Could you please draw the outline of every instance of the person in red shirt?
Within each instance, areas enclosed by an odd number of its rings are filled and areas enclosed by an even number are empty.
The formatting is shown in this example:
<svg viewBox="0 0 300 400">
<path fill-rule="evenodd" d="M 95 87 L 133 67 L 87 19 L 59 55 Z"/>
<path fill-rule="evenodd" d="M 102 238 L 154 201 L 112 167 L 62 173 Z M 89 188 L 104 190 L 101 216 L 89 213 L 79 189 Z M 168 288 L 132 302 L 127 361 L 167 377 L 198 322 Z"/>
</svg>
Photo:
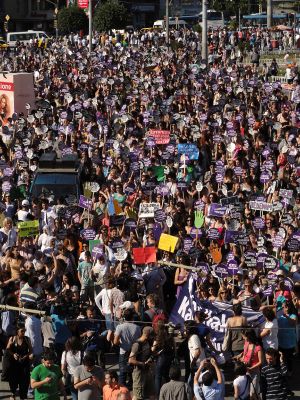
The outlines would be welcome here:
<svg viewBox="0 0 300 400">
<path fill-rule="evenodd" d="M 131 398 L 129 390 L 124 386 L 120 386 L 118 383 L 118 375 L 116 371 L 110 371 L 105 374 L 105 384 L 103 387 L 103 400 L 117 400 L 120 393 L 123 393 L 127 395 L 126 400 L 131 400 Z"/>
<path fill-rule="evenodd" d="M 244 350 L 237 358 L 245 364 L 247 368 L 247 372 L 251 379 L 252 383 L 250 389 L 250 399 L 256 399 L 259 392 L 260 384 L 259 380 L 260 374 L 260 369 L 262 365 L 263 358 L 263 354 L 262 347 L 258 343 L 258 339 L 254 329 L 246 329 L 242 334 L 244 341 Z"/>
</svg>

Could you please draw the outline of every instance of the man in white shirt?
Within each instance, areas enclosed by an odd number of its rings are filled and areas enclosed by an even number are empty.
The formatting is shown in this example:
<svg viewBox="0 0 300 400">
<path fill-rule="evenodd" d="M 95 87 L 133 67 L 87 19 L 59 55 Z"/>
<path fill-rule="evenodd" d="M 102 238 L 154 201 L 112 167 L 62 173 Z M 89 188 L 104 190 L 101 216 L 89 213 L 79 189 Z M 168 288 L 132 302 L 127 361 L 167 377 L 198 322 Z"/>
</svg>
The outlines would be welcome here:
<svg viewBox="0 0 300 400">
<path fill-rule="evenodd" d="M 34 315 L 28 315 L 25 321 L 25 327 L 26 331 L 25 335 L 30 338 L 31 343 L 33 351 L 34 358 L 33 363 L 34 366 L 38 365 L 41 361 L 41 356 L 43 352 L 43 343 L 41 326 L 42 326 L 40 318 Z M 32 302 L 28 307 L 29 308 L 33 308 Z M 26 309 L 26 305 L 25 303 L 25 307 Z"/>
<path fill-rule="evenodd" d="M 27 221 L 31 220 L 30 216 L 31 216 L 29 208 L 30 204 L 28 200 L 24 199 L 21 204 L 22 206 L 22 207 L 17 213 L 17 217 L 19 222 Z"/>
</svg>

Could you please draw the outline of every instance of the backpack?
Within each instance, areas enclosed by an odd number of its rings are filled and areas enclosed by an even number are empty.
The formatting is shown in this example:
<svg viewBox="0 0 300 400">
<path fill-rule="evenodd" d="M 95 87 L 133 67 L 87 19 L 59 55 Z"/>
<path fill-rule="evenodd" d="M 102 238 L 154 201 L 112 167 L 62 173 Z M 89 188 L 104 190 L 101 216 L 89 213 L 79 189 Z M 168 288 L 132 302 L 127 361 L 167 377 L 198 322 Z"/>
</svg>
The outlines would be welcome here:
<svg viewBox="0 0 300 400">
<path fill-rule="evenodd" d="M 157 331 L 158 323 L 160 321 L 162 321 L 163 324 L 166 324 L 167 320 L 167 318 L 163 311 L 160 309 L 150 309 L 146 311 L 147 316 L 148 315 L 152 322 L 152 327 L 155 332 Z"/>
</svg>

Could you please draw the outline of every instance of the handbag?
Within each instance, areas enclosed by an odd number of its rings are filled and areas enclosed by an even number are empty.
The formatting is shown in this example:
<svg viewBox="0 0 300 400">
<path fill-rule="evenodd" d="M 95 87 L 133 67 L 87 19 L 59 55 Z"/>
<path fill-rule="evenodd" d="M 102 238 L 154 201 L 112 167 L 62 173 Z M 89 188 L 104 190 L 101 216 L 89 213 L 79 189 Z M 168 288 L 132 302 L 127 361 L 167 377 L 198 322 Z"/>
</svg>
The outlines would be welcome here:
<svg viewBox="0 0 300 400">
<path fill-rule="evenodd" d="M 223 340 L 222 349 L 223 352 L 228 351 L 232 350 L 231 349 L 232 338 L 232 334 L 231 329 L 230 330 L 228 326 Z"/>
</svg>

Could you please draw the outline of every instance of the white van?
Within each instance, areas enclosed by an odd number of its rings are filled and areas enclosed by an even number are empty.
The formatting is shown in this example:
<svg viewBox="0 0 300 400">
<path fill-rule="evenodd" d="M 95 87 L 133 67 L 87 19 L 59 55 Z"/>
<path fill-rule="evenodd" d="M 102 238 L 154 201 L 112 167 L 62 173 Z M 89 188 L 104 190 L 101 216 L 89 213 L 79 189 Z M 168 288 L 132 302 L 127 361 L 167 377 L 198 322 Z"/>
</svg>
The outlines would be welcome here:
<svg viewBox="0 0 300 400">
<path fill-rule="evenodd" d="M 28 30 L 29 31 L 21 32 L 8 32 L 7 35 L 7 44 L 11 47 L 15 47 L 17 41 L 25 44 L 29 43 L 31 39 L 35 40 L 36 39 L 45 39 L 45 40 L 49 38 L 47 34 L 46 33 L 42 31 L 38 31 Z"/>
<path fill-rule="evenodd" d="M 183 20 L 178 20 L 177 22 L 175 18 L 173 18 L 169 20 L 169 27 L 174 29 L 186 28 L 186 22 Z M 166 21 L 164 20 L 158 20 L 154 22 L 153 27 L 153 28 L 160 29 L 165 29 L 166 27 Z"/>
</svg>

